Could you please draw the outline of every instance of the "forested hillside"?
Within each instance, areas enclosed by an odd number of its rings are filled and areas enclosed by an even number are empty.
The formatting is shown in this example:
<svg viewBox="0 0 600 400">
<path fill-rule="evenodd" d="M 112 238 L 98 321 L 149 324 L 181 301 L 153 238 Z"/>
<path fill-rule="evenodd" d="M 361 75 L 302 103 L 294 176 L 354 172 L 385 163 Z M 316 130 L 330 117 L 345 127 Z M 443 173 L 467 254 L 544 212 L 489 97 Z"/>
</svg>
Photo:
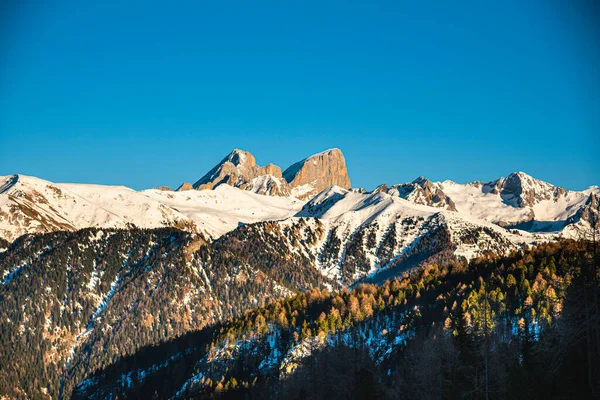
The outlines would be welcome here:
<svg viewBox="0 0 600 400">
<path fill-rule="evenodd" d="M 317 289 L 273 302 L 209 329 L 202 330 L 122 359 L 79 384 L 74 393 L 76 398 L 119 396 L 154 398 L 176 397 L 309 398 L 457 398 L 590 398 L 598 394 L 600 349 L 598 250 L 587 242 L 564 241 L 515 252 L 505 257 L 489 255 L 472 261 L 420 267 L 380 286 L 365 284 L 338 293 Z"/>
<path fill-rule="evenodd" d="M 317 287 L 336 286 L 312 267 L 307 267 L 305 258 L 288 256 L 280 245 L 266 246 L 237 239 L 235 232 L 210 245 L 201 237 L 173 229 L 143 230 L 86 229 L 74 232 L 59 232 L 21 237 L 0 254 L 0 333 L 0 395 L 24 398 L 50 396 L 54 398 L 69 398 L 73 386 L 98 368 L 103 368 L 149 345 L 155 345 L 205 327 L 240 315 L 244 310 L 264 306 L 268 301 Z"/>
</svg>

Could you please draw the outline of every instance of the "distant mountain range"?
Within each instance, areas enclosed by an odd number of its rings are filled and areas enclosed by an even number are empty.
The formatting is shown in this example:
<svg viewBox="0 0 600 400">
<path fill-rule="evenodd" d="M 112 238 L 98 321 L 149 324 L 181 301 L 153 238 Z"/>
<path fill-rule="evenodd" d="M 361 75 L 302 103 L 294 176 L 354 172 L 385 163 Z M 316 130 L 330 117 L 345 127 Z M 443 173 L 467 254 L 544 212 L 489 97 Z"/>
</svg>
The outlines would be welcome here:
<svg viewBox="0 0 600 400">
<path fill-rule="evenodd" d="M 166 187 L 137 191 L 126 187 L 79 184 L 59 184 L 23 175 L 0 177 L 0 237 L 11 241 L 24 234 L 79 229 L 87 227 L 139 227 L 144 228 L 173 227 L 202 234 L 214 239 L 244 223 L 277 220 L 303 216 L 332 219 L 332 213 L 323 212 L 323 201 L 330 207 L 343 199 L 335 208 L 337 221 L 341 215 L 367 209 L 373 211 L 376 203 L 378 210 L 393 205 L 406 211 L 386 210 L 394 214 L 421 212 L 427 214 L 449 215 L 453 218 L 477 224 L 491 223 L 503 227 L 533 233 L 569 234 L 568 226 L 578 223 L 598 201 L 600 188 L 595 185 L 581 192 L 571 191 L 536 179 L 520 171 L 488 183 L 476 181 L 462 185 L 451 181 L 436 182 L 420 177 L 409 183 L 379 186 L 372 192 L 351 188 L 344 157 L 340 149 L 331 149 L 309 157 L 290 166 L 285 171 L 273 164 L 260 167 L 251 153 L 236 149 L 193 184 L 184 183 L 175 192 Z M 357 219 L 363 225 L 367 220 Z"/>
<path fill-rule="evenodd" d="M 8 350 L 0 359 L 0 395 L 65 398 L 91 373 L 143 348 L 170 340 L 185 340 L 185 335 L 227 320 L 279 298 L 316 288 L 334 291 L 364 282 L 380 283 L 422 265 L 453 265 L 491 253 L 504 254 L 530 246 L 576 236 L 600 210 L 600 188 L 594 186 L 580 192 L 566 190 L 518 172 L 488 183 L 433 182 L 421 177 L 407 184 L 381 185 L 371 192 L 351 187 L 342 151 L 333 148 L 300 161 L 283 170 L 272 164 L 258 166 L 252 154 L 236 149 L 194 184 L 183 184 L 175 191 L 165 187 L 138 191 L 122 186 L 54 183 L 30 176 L 13 175 L 0 178 L 0 328 L 2 345 Z M 117 377 L 110 384 L 128 388 L 127 378 Z"/>
<path fill-rule="evenodd" d="M 378 186 L 373 192 L 351 188 L 343 154 L 339 149 L 331 149 L 309 157 L 292 165 L 283 171 L 272 163 L 260 168 L 251 153 L 236 149 L 194 184 L 183 184 L 176 192 L 164 187 L 139 191 L 124 187 L 80 184 L 58 184 L 22 175 L 13 175 L 0 179 L 0 236 L 10 242 L 25 234 L 76 230 L 84 228 L 153 228 L 170 227 L 201 235 L 209 243 L 244 224 L 270 222 L 270 235 L 282 235 L 287 228 L 296 227 L 302 231 L 318 229 L 320 233 L 310 245 L 302 247 L 281 237 L 291 252 L 302 251 L 324 275 L 345 285 L 375 274 L 400 263 L 406 268 L 408 258 L 419 260 L 441 254 L 470 259 L 489 251 L 503 252 L 562 237 L 573 237 L 599 208 L 600 188 L 595 185 L 581 192 L 566 190 L 520 172 L 486 183 L 477 181 L 461 185 L 452 181 L 436 182 L 420 177 L 409 183 Z M 426 238 L 445 236 L 445 244 L 438 249 L 428 248 L 418 258 L 414 256 Z"/>
</svg>

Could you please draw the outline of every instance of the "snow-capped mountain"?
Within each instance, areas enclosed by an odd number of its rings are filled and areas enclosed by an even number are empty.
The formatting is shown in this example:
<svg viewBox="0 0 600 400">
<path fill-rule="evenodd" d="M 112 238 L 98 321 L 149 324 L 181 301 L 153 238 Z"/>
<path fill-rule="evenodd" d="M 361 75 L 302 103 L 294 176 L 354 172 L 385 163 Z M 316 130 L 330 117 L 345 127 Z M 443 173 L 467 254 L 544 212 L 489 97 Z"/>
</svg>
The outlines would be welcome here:
<svg viewBox="0 0 600 400">
<path fill-rule="evenodd" d="M 300 253 L 307 257 L 315 267 L 328 277 L 344 284 L 350 284 L 367 277 L 373 277 L 386 270 L 403 270 L 426 261 L 445 261 L 463 258 L 470 259 L 488 252 L 505 253 L 519 248 L 525 244 L 534 244 L 539 241 L 551 240 L 554 236 L 534 234 L 524 231 L 512 231 L 486 221 L 450 211 L 413 203 L 407 200 L 381 192 L 365 193 L 331 186 L 307 203 L 295 216 L 282 221 L 258 224 L 250 234 L 264 236 L 276 236 L 276 243 L 286 243 L 290 253 Z"/>
<path fill-rule="evenodd" d="M 577 222 L 572 219 L 591 197 L 600 194 L 600 187 L 593 186 L 581 192 L 566 190 L 534 178 L 522 172 L 515 172 L 506 177 L 487 183 L 478 181 L 462 184 L 447 180 L 443 182 L 433 182 L 421 177 L 410 183 L 395 185 L 388 188 L 384 184 L 376 189 L 405 199 L 414 203 L 427 205 L 448 210 L 503 226 L 538 232 L 560 232 L 567 224 Z"/>
<path fill-rule="evenodd" d="M 541 240 L 552 240 L 560 235 L 573 236 L 577 228 L 598 213 L 600 189 L 595 186 L 580 192 L 567 190 L 533 178 L 521 172 L 488 183 L 476 182 L 461 184 L 450 181 L 434 182 L 421 177 L 410 183 L 380 186 L 370 193 L 351 188 L 341 150 L 333 149 L 314 155 L 294 164 L 284 171 L 272 164 L 260 168 L 252 154 L 236 149 L 187 190 L 171 191 L 163 187 L 138 191 L 126 187 L 79 184 L 59 184 L 28 176 L 14 175 L 0 178 L 0 237 L 10 241 L 26 233 L 40 233 L 61 230 L 71 231 L 88 227 L 115 228 L 148 228 L 171 227 L 202 234 L 207 240 L 214 240 L 244 224 L 272 221 L 283 227 L 297 226 L 300 217 L 309 218 L 308 224 L 323 233 L 306 253 L 325 274 L 345 282 L 351 282 L 414 256 L 422 239 L 444 234 L 444 239 L 453 256 L 471 258 L 490 250 L 505 251 Z M 290 251 L 300 251 L 291 244 Z"/>
<path fill-rule="evenodd" d="M 250 223 L 264 220 L 281 219 L 294 215 L 305 203 L 293 197 L 278 197 L 264 196 L 225 185 L 219 186 L 215 190 L 175 192 L 156 189 L 138 191 L 122 186 L 111 186 L 80 184 L 58 184 L 30 176 L 13 175 L 0 178 L 0 237 L 11 241 L 26 233 L 42 233 L 60 230 L 71 231 L 88 227 L 121 228 L 134 227 L 145 228 L 173 227 L 192 232 L 196 232 L 215 238 L 237 227 L 239 223 Z"/>
<path fill-rule="evenodd" d="M 195 184 L 175 192 L 165 187 L 139 191 L 122 186 L 56 183 L 20 174 L 0 178 L 0 298 L 9 300 L 0 303 L 0 324 L 9 343 L 19 343 L 0 359 L 3 365 L 32 365 L 40 379 L 27 379 L 22 390 L 18 371 L 0 368 L 0 382 L 20 382 L 0 387 L 0 394 L 24 392 L 63 398 L 75 387 L 82 397 L 97 384 L 92 372 L 170 339 L 187 343 L 186 335 L 224 321 L 273 300 L 316 288 L 333 291 L 365 282 L 380 283 L 421 266 L 464 267 L 467 261 L 492 253 L 501 254 L 576 234 L 599 216 L 600 188 L 593 187 L 581 192 L 565 190 L 518 172 L 489 183 L 432 182 L 422 177 L 410 183 L 380 186 L 372 192 L 351 188 L 342 154 L 335 148 L 300 161 L 283 172 L 276 166 L 259 167 L 251 154 L 236 150 Z M 143 382 L 145 374 L 171 364 L 169 360 L 135 372 L 135 380 Z M 119 387 L 130 387 L 130 376 L 109 377 Z M 253 323 L 261 330 L 258 316 Z M 43 388 L 37 381 L 49 382 Z"/>
</svg>

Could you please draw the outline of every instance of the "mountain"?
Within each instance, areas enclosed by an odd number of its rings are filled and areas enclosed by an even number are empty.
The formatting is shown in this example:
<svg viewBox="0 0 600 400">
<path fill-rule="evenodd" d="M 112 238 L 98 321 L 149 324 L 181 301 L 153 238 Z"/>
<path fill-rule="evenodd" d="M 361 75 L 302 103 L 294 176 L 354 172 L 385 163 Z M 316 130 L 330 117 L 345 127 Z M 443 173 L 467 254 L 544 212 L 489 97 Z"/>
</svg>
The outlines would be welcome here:
<svg viewBox="0 0 600 400">
<path fill-rule="evenodd" d="M 577 234 L 577 226 L 585 224 L 592 212 L 597 212 L 600 188 L 593 187 L 581 192 L 566 190 L 519 173 L 487 183 L 477 182 L 459 184 L 451 181 L 433 182 L 421 177 L 410 183 L 379 187 L 371 193 L 333 185 L 314 195 L 315 190 L 330 180 L 347 182 L 342 153 L 334 149 L 306 159 L 283 172 L 292 182 L 269 175 L 260 175 L 236 187 L 229 184 L 220 184 L 213 189 L 172 191 L 161 188 L 137 191 L 125 187 L 79 184 L 59 184 L 23 175 L 0 177 L 0 237 L 10 241 L 25 233 L 41 233 L 62 230 L 72 231 L 88 227 L 121 228 L 133 227 L 144 228 L 172 227 L 201 234 L 208 240 L 214 240 L 242 224 L 283 220 L 293 217 L 313 217 L 338 224 L 347 219 L 344 241 L 377 219 L 376 239 L 380 240 L 392 225 L 399 226 L 395 218 L 401 216 L 430 218 L 436 214 L 445 221 L 459 221 L 463 224 L 485 226 L 513 243 L 520 243 L 554 239 L 558 235 L 569 237 Z M 235 164 L 240 172 L 236 182 L 252 175 L 247 172 L 271 170 L 275 167 L 257 167 L 250 154 L 235 150 L 216 171 L 223 171 Z M 265 195 L 279 184 L 278 193 L 289 192 L 290 196 Z M 457 250 L 457 254 L 475 255 L 485 251 L 485 247 L 470 253 Z M 324 208 L 335 205 L 335 215 L 324 212 Z M 371 258 L 369 271 L 379 262 Z M 321 169 L 325 169 L 321 179 L 314 174 Z M 513 229 L 519 230 L 519 236 L 512 233 Z M 393 216 L 383 221 L 383 215 Z"/>
<path fill-rule="evenodd" d="M 328 187 L 308 202 L 291 197 L 261 195 L 227 185 L 219 185 L 215 190 L 196 190 L 177 192 L 153 189 L 138 192 L 124 187 L 72 184 L 56 184 L 35 178 L 20 175 L 5 178 L 0 195 L 0 233 L 10 241 L 23 234 L 52 232 L 58 230 L 75 231 L 86 227 L 109 228 L 150 228 L 171 227 L 201 235 L 206 241 L 212 241 L 244 225 L 262 222 L 245 231 L 263 238 L 263 245 L 268 245 L 264 238 L 276 237 L 291 253 L 300 251 L 311 260 L 311 265 L 329 278 L 346 285 L 382 272 L 397 271 L 434 259 L 472 258 L 490 251 L 506 251 L 543 240 L 552 240 L 552 235 L 538 235 L 523 231 L 518 234 L 486 221 L 469 215 L 419 204 L 384 192 L 365 193 L 336 186 Z"/>
<path fill-rule="evenodd" d="M 292 194 L 299 198 L 306 199 L 311 198 L 331 185 L 335 185 L 347 189 L 351 186 L 346 166 L 345 159 L 342 153 L 339 149 L 335 148 L 311 156 L 288 167 L 283 173 L 284 179 L 289 183 L 292 188 Z"/>
<path fill-rule="evenodd" d="M 120 358 L 134 354 L 139 350 L 240 315 L 246 310 L 264 305 L 269 301 L 314 288 L 338 288 L 336 284 L 320 274 L 301 253 L 289 255 L 282 243 L 266 242 L 259 236 L 252 236 L 248 241 L 247 227 L 240 227 L 237 233 L 233 231 L 210 245 L 200 237 L 171 228 L 152 230 L 85 229 L 74 232 L 58 232 L 22 236 L 0 254 L 0 345 L 3 350 L 0 355 L 0 395 L 35 397 L 69 398 L 73 384 L 80 382 L 93 370 L 106 367 Z"/>
<path fill-rule="evenodd" d="M 289 217 L 301 209 L 303 202 L 294 198 L 262 196 L 226 185 L 219 186 L 216 190 L 175 192 L 158 189 L 138 191 L 122 186 L 112 186 L 77 184 L 57 184 L 37 178 L 21 175 L 0 177 L 0 237 L 11 241 L 26 233 L 42 233 L 60 230 L 72 231 L 89 227 L 118 228 L 134 227 L 143 228 L 175 227 L 186 231 L 200 233 L 209 238 L 215 238 L 235 228 L 241 223 L 248 223 Z"/>
<path fill-rule="evenodd" d="M 285 170 L 282 175 L 281 168 L 271 163 L 263 167 L 258 165 L 255 158 L 250 152 L 235 149 L 194 184 L 184 183 L 179 187 L 178 191 L 194 189 L 199 190 L 209 190 L 225 184 L 255 193 L 276 196 L 292 196 L 302 199 L 309 199 L 332 184 L 347 188 L 351 187 L 343 154 L 339 149 L 332 149 L 316 154 L 294 164 Z"/>
<path fill-rule="evenodd" d="M 290 244 L 290 252 L 299 249 L 312 257 L 314 264 L 323 274 L 344 284 L 350 285 L 364 278 L 379 280 L 392 273 L 396 274 L 422 263 L 437 261 L 446 261 L 463 258 L 471 259 L 489 252 L 504 253 L 551 238 L 525 232 L 515 233 L 491 223 L 449 211 L 421 205 L 382 192 L 364 193 L 331 186 L 312 199 L 292 218 L 274 223 L 290 228 L 299 225 L 308 226 L 318 220 L 320 233 L 312 246 L 300 246 L 296 243 Z M 298 222 L 298 218 L 308 218 L 305 222 Z"/>
<path fill-rule="evenodd" d="M 238 149 L 234 149 L 231 153 L 205 175 L 194 184 L 193 188 L 197 190 L 203 190 L 212 189 L 222 184 L 226 184 L 256 193 L 278 196 L 290 196 L 289 188 L 286 182 L 282 178 L 281 168 L 273 164 L 269 164 L 263 167 L 258 166 L 254 157 L 251 153 Z"/>
<path fill-rule="evenodd" d="M 441 185 L 434 183 L 422 176 L 409 183 L 393 185 L 388 190 L 387 185 L 382 185 L 374 190 L 378 192 L 385 192 L 405 199 L 417 204 L 428 205 L 434 207 L 441 208 L 453 211 L 457 211 L 455 203 L 443 192 Z"/>
<path fill-rule="evenodd" d="M 343 155 L 339 149 L 333 149 L 314 155 L 292 165 L 282 173 L 280 168 L 272 164 L 260 167 L 251 153 L 236 149 L 193 185 L 184 183 L 176 192 L 166 187 L 137 191 L 121 186 L 112 186 L 73 184 L 60 184 L 22 175 L 0 177 L 0 237 L 11 241 L 24 233 L 40 233 L 61 230 L 75 230 L 88 227 L 138 227 L 143 228 L 176 227 L 185 231 L 201 233 L 208 239 L 215 239 L 241 224 L 284 219 L 297 215 L 321 217 L 302 209 L 306 203 L 308 208 L 318 206 L 312 199 L 326 197 L 331 186 L 348 191 L 347 197 L 368 193 L 362 190 L 351 189 Z M 478 181 L 462 184 L 450 181 L 436 182 L 420 177 L 409 183 L 379 186 L 371 194 L 381 193 L 405 200 L 410 204 L 430 207 L 429 213 L 443 211 L 448 218 L 491 223 L 505 228 L 551 235 L 562 234 L 569 237 L 577 233 L 577 226 L 585 222 L 590 214 L 582 209 L 595 209 L 594 196 L 600 196 L 600 187 L 594 186 L 580 192 L 572 191 L 535 179 L 521 171 L 487 183 Z M 352 205 L 348 200 L 339 204 Z"/>
<path fill-rule="evenodd" d="M 128 397 L 145 398 L 309 398 L 485 398 L 487 393 L 492 398 L 594 398 L 594 373 L 586 357 L 600 357 L 599 348 L 586 349 L 586 329 L 581 329 L 581 324 L 600 328 L 593 318 L 598 316 L 598 309 L 588 310 L 583 307 L 582 291 L 593 292 L 580 269 L 572 261 L 584 254 L 591 255 L 591 246 L 571 241 L 562 241 L 501 257 L 490 256 L 462 264 L 429 265 L 378 286 L 362 284 L 351 291 L 332 292 L 316 289 L 272 302 L 219 325 L 139 352 L 92 374 L 74 388 L 75 399 Z"/>
<path fill-rule="evenodd" d="M 400 357 L 410 326 L 419 324 L 420 312 L 431 304 L 443 304 L 424 326 L 441 326 L 440 315 L 462 318 L 471 303 L 462 297 L 481 292 L 481 275 L 503 290 L 500 302 L 508 290 L 518 319 L 541 296 L 563 293 L 574 272 L 553 276 L 557 266 L 570 261 L 558 255 L 533 267 L 530 256 L 519 257 L 530 248 L 553 249 L 595 224 L 600 214 L 600 187 L 592 187 L 582 192 L 568 191 L 517 172 L 489 183 L 434 182 L 422 177 L 405 184 L 381 185 L 372 192 L 351 188 L 342 153 L 334 149 L 309 157 L 282 171 L 276 165 L 258 166 L 252 154 L 237 149 L 188 190 L 173 191 L 165 187 L 138 191 L 123 186 L 57 184 L 30 176 L 13 175 L 0 178 L 0 397 L 137 397 L 148 388 L 173 397 L 149 382 L 146 377 L 170 379 L 164 390 L 181 391 L 180 396 L 206 394 L 228 383 L 217 375 L 261 382 L 277 382 L 275 370 L 300 388 L 303 374 L 293 378 L 293 370 L 311 368 L 300 361 L 313 354 L 321 328 L 336 330 L 333 351 L 365 359 L 361 354 L 347 353 L 348 338 L 366 344 L 373 362 L 390 363 L 389 353 Z M 447 281 L 457 285 L 445 292 L 422 291 L 431 285 L 444 285 Z M 480 263 L 504 256 L 506 265 L 494 264 L 494 274 Z M 555 306 L 544 296 L 535 315 L 546 313 Z M 519 279 L 517 297 L 511 279 Z M 244 368 L 235 363 L 241 359 L 250 360 Z M 263 371 L 260 376 L 247 375 L 252 371 Z M 530 326 L 533 333 L 542 321 Z"/>
<path fill-rule="evenodd" d="M 462 185 L 450 181 L 434 182 L 421 178 L 407 184 L 380 187 L 370 193 L 331 185 L 307 201 L 293 197 L 262 195 L 224 183 L 211 190 L 170 191 L 159 189 L 137 191 L 121 186 L 58 184 L 19 174 L 0 179 L 0 236 L 10 241 L 23 234 L 50 232 L 60 230 L 74 231 L 87 227 L 110 228 L 148 228 L 171 227 L 202 235 L 205 240 L 212 241 L 244 224 L 272 221 L 278 228 L 267 234 L 273 235 L 293 226 L 303 231 L 319 222 L 318 233 L 306 233 L 315 236 L 315 242 L 303 250 L 313 261 L 314 266 L 328 277 L 348 286 L 361 279 L 372 279 L 438 259 L 473 258 L 490 251 L 506 251 L 564 236 L 573 238 L 598 210 L 599 187 L 594 187 L 582 192 L 563 190 L 518 173 L 487 184 L 476 182 Z M 310 175 L 307 165 L 318 165 L 323 156 L 337 158 L 336 151 L 302 161 L 295 168 L 295 179 Z M 291 251 L 298 251 L 294 242 L 281 237 Z M 519 179 L 525 182 L 520 187 L 525 189 L 516 190 L 514 182 Z M 238 165 L 255 165 L 251 159 Z M 307 219 L 300 227 L 299 217 Z"/>
<path fill-rule="evenodd" d="M 600 187 L 594 186 L 581 192 L 566 190 L 534 178 L 522 172 L 517 172 L 488 183 L 477 181 L 465 184 L 459 184 L 452 181 L 434 182 L 421 177 L 411 183 L 395 185 L 388 188 L 383 186 L 376 189 L 405 199 L 414 203 L 455 211 L 460 214 L 490 222 L 508 228 L 516 228 L 534 232 L 558 232 L 574 220 L 570 219 L 583 207 L 591 194 L 600 194 Z"/>
<path fill-rule="evenodd" d="M 61 185 L 33 177 L 21 175 L 13 175 L 0 178 L 0 235 L 8 240 L 13 240 L 24 233 L 42 233 L 60 230 L 72 231 L 91 226 L 114 227 L 148 227 L 173 226 L 182 229 L 193 229 L 193 222 L 180 213 L 133 190 L 122 186 L 79 185 L 73 184 Z"/>
</svg>

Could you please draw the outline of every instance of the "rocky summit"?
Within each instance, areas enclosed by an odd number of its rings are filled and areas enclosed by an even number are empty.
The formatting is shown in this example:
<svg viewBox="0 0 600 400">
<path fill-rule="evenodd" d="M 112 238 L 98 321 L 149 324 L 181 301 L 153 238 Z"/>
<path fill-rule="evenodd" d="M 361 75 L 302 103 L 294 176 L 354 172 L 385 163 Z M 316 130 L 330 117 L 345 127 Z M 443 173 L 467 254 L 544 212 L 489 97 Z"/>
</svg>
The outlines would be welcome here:
<svg viewBox="0 0 600 400">
<path fill-rule="evenodd" d="M 311 156 L 295 163 L 286 169 L 283 175 L 280 167 L 271 163 L 260 167 L 251 153 L 240 149 L 235 149 L 194 184 L 184 183 L 177 190 L 181 191 L 194 189 L 199 190 L 210 190 L 225 184 L 255 193 L 276 196 L 293 196 L 301 200 L 309 199 L 331 185 L 335 185 L 345 188 L 350 188 L 350 182 L 344 157 L 340 149 L 335 148 Z"/>
<path fill-rule="evenodd" d="M 212 189 L 222 184 L 226 184 L 262 194 L 281 195 L 289 195 L 289 193 L 282 183 L 284 183 L 281 179 L 282 175 L 281 168 L 273 164 L 269 164 L 262 167 L 258 165 L 254 156 L 249 152 L 237 149 L 234 150 L 192 186 L 197 190 L 207 190 Z"/>
<path fill-rule="evenodd" d="M 347 170 L 345 159 L 340 149 L 334 148 L 314 155 L 292 165 L 285 170 L 283 174 L 284 179 L 290 184 L 296 197 L 303 198 L 311 198 L 331 185 L 335 185 L 346 189 L 350 187 L 350 181 Z"/>
</svg>

